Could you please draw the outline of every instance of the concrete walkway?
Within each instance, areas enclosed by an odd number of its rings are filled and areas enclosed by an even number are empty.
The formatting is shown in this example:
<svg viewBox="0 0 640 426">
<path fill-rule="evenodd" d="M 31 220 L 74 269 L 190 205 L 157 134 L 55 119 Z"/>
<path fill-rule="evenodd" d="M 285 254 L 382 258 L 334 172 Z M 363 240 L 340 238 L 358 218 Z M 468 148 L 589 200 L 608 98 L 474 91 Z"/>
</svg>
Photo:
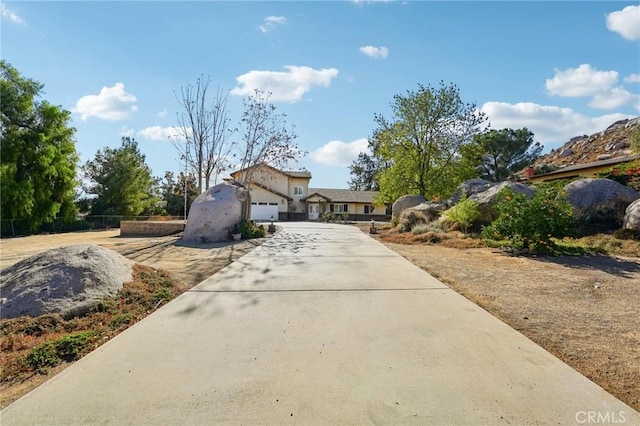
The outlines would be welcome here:
<svg viewBox="0 0 640 426">
<path fill-rule="evenodd" d="M 258 248 L 145 319 L 5 409 L 0 416 L 1 425 L 68 424 L 177 424 L 181 425 L 210 424 L 488 424 L 567 424 L 612 423 L 640 424 L 639 414 L 509 327 L 379 243 L 351 226 L 284 222 L 282 231 Z"/>
</svg>

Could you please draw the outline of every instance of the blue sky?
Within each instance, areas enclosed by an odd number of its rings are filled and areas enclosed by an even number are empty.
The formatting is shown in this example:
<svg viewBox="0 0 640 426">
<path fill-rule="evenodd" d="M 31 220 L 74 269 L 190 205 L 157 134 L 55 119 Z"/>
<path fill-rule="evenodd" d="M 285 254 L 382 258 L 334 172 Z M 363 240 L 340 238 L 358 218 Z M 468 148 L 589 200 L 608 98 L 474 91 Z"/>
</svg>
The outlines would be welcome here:
<svg viewBox="0 0 640 426">
<path fill-rule="evenodd" d="M 180 110 L 174 93 L 201 75 L 211 77 L 211 87 L 229 91 L 228 113 L 235 124 L 240 119 L 243 97 L 255 88 L 271 91 L 274 104 L 295 127 L 298 145 L 308 153 L 300 163 L 312 173 L 311 186 L 347 188 L 349 163 L 366 147 L 366 140 L 375 128 L 374 113 L 389 117 L 393 95 L 417 90 L 419 84 L 435 86 L 441 81 L 458 85 L 463 102 L 474 103 L 486 113 L 493 129 L 529 127 L 548 152 L 574 136 L 599 132 L 617 120 L 640 115 L 640 6 L 632 2 L 478 2 L 323 1 L 271 2 L 163 1 L 65 2 L 5 1 L 1 2 L 1 56 L 24 75 L 44 83 L 44 99 L 73 112 L 73 123 L 82 164 L 104 146 L 119 147 L 122 135 L 135 136 L 155 176 L 183 169 L 176 149 L 168 139 Z"/>
</svg>

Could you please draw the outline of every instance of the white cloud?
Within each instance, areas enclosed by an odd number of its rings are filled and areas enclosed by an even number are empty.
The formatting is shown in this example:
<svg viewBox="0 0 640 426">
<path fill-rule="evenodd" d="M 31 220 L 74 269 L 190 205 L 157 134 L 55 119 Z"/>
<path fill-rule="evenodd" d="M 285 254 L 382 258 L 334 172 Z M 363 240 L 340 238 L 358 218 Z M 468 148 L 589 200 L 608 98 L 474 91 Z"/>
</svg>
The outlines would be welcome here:
<svg viewBox="0 0 640 426">
<path fill-rule="evenodd" d="M 0 2 L 0 13 L 2 17 L 7 19 L 16 24 L 25 25 L 26 21 L 8 8 L 7 7 L 4 3 Z"/>
<path fill-rule="evenodd" d="M 123 126 L 120 130 L 120 136 L 126 137 L 130 137 L 134 135 L 135 132 L 133 128 L 130 128 L 126 126 Z"/>
<path fill-rule="evenodd" d="M 131 113 L 137 111 L 138 107 L 134 105 L 137 100 L 135 96 L 125 91 L 125 87 L 123 83 L 117 83 L 112 87 L 103 87 L 98 95 L 87 95 L 80 98 L 71 112 L 80 114 L 83 121 L 86 121 L 91 116 L 106 120 L 121 120 L 129 117 Z"/>
<path fill-rule="evenodd" d="M 260 32 L 266 33 L 272 31 L 279 25 L 285 24 L 287 21 L 286 17 L 282 16 L 269 16 L 264 19 L 263 24 L 259 26 Z"/>
<path fill-rule="evenodd" d="M 157 113 L 157 116 L 161 118 L 162 118 L 166 117 L 168 113 L 166 109 L 167 108 L 163 108 L 160 112 Z"/>
<path fill-rule="evenodd" d="M 324 145 L 310 154 L 311 158 L 315 162 L 329 166 L 344 167 L 349 166 L 357 157 L 361 152 L 368 152 L 368 141 L 365 137 L 348 143 L 340 141 L 331 141 Z"/>
<path fill-rule="evenodd" d="M 555 106 L 548 106 L 531 103 L 522 103 L 512 104 L 500 102 L 486 102 L 481 109 L 488 117 L 493 129 L 511 128 L 515 129 L 526 127 L 535 134 L 535 139 L 544 144 L 547 149 L 559 147 L 573 137 L 585 134 L 589 135 L 603 130 L 616 121 L 633 117 L 620 113 L 608 114 L 595 117 L 587 117 L 569 108 L 563 108 Z"/>
<path fill-rule="evenodd" d="M 624 80 L 624 82 L 631 83 L 640 83 L 640 74 L 630 74 L 630 75 L 625 77 Z"/>
<path fill-rule="evenodd" d="M 588 104 L 591 108 L 606 109 L 612 109 L 630 106 L 640 110 L 639 101 L 639 95 L 631 93 L 618 83 L 618 71 L 600 71 L 587 64 L 583 64 L 576 68 L 569 68 L 563 71 L 555 70 L 555 76 L 551 79 L 547 79 L 545 85 L 549 94 L 566 97 L 593 97 Z M 623 79 L 626 82 L 640 81 L 640 75 L 633 74 Z"/>
<path fill-rule="evenodd" d="M 636 40 L 640 39 L 640 6 L 636 5 L 628 6 L 621 10 L 610 13 L 606 17 L 606 25 L 609 30 L 617 33 L 626 39 L 631 40 Z"/>
<path fill-rule="evenodd" d="M 185 139 L 182 130 L 175 126 L 163 127 L 155 125 L 155 126 L 148 127 L 137 132 L 138 136 L 151 140 L 158 141 L 166 141 L 170 140 L 181 141 Z"/>
<path fill-rule="evenodd" d="M 640 112 L 640 95 L 631 93 L 625 89 L 620 87 L 616 87 L 607 92 L 596 94 L 589 103 L 588 105 L 593 108 L 604 109 L 614 109 L 626 106 L 627 105 L 631 105 Z"/>
<path fill-rule="evenodd" d="M 234 95 L 247 96 L 253 95 L 255 89 L 272 94 L 270 100 L 291 103 L 299 102 L 305 93 L 309 91 L 312 86 L 318 86 L 327 87 L 331 85 L 331 80 L 338 75 L 338 70 L 334 68 L 318 69 L 319 70 L 304 66 L 285 66 L 286 72 L 274 71 L 267 71 L 253 70 L 239 76 L 235 80 L 241 85 L 234 88 L 229 92 Z"/>
<path fill-rule="evenodd" d="M 583 64 L 576 68 L 569 68 L 563 71 L 555 69 L 555 76 L 551 79 L 547 79 L 545 85 L 548 92 L 553 95 L 568 97 L 575 97 L 592 96 L 596 94 L 610 89 L 617 83 L 618 77 L 618 72 L 614 71 L 599 71 L 587 64 Z"/>
<path fill-rule="evenodd" d="M 369 46 L 364 46 L 359 49 L 362 53 L 371 58 L 379 59 L 383 59 L 388 57 L 388 48 L 383 46 L 379 47 Z"/>
</svg>

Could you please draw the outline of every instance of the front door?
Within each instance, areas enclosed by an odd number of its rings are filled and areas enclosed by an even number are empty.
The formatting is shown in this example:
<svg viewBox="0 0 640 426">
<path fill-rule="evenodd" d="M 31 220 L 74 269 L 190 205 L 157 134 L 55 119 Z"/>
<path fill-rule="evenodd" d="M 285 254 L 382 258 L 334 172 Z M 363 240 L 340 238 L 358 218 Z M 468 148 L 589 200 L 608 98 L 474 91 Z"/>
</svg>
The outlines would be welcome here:
<svg viewBox="0 0 640 426">
<path fill-rule="evenodd" d="M 319 205 L 317 204 L 310 203 L 308 206 L 308 219 L 311 220 L 318 220 L 319 214 Z"/>
</svg>

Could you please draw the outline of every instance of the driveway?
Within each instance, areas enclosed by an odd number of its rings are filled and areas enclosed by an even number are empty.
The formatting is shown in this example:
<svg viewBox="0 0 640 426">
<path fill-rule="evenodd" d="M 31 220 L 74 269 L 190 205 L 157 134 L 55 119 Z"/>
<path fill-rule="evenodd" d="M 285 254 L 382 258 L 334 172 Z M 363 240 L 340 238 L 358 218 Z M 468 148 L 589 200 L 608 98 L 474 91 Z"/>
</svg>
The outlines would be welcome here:
<svg viewBox="0 0 640 426">
<path fill-rule="evenodd" d="M 282 223 L 283 230 L 259 247 L 145 319 L 2 411 L 1 424 L 246 424 L 574 424 L 602 422 L 640 424 L 639 414 L 509 327 L 389 249 L 350 226 L 309 223 Z"/>
</svg>

